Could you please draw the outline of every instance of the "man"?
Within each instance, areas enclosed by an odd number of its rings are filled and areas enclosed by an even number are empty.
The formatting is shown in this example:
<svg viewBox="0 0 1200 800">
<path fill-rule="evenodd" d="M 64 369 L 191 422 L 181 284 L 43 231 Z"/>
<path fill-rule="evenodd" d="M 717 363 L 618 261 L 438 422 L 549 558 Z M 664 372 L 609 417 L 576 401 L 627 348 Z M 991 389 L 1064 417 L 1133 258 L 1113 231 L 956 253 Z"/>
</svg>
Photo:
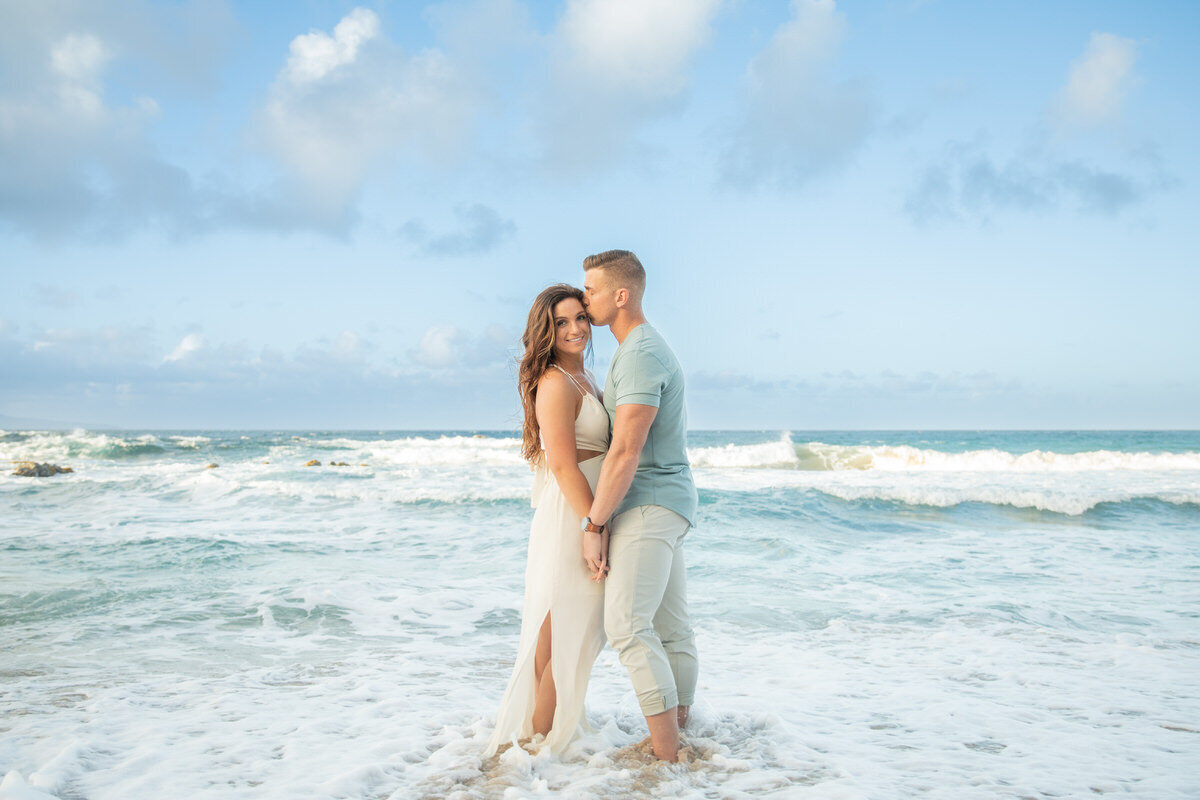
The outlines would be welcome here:
<svg viewBox="0 0 1200 800">
<path fill-rule="evenodd" d="M 605 631 L 628 671 L 650 731 L 653 753 L 662 760 L 676 761 L 680 730 L 686 723 L 697 681 L 698 661 L 686 601 L 686 573 L 681 542 L 695 519 L 697 495 L 686 453 L 686 418 L 683 372 L 663 337 L 646 320 L 641 307 L 646 273 L 634 253 L 616 249 L 585 258 L 585 306 L 594 325 L 609 326 L 619 344 L 606 378 L 604 399 L 613 433 L 588 517 L 584 519 L 584 556 L 593 572 L 603 567 L 602 530 L 608 526 L 608 576 L 605 591 Z"/>
</svg>

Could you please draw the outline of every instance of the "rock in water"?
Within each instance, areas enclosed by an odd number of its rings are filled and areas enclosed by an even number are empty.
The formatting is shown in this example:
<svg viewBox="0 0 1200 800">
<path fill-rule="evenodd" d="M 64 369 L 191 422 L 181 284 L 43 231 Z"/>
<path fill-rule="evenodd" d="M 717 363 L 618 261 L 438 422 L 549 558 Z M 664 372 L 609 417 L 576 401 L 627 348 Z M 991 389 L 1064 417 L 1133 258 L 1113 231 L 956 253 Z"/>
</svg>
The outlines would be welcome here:
<svg viewBox="0 0 1200 800">
<path fill-rule="evenodd" d="M 47 477 L 61 473 L 72 473 L 73 469 L 69 467 L 63 467 L 48 463 L 27 462 L 17 462 L 17 466 L 15 470 L 12 474 L 16 476 L 29 477 Z"/>
<path fill-rule="evenodd" d="M 218 467 L 219 465 L 216 463 L 211 463 L 207 465 L 206 469 L 213 469 Z"/>
<path fill-rule="evenodd" d="M 320 466 L 321 462 L 315 459 L 307 462 L 305 466 L 309 467 L 316 466 Z"/>
</svg>

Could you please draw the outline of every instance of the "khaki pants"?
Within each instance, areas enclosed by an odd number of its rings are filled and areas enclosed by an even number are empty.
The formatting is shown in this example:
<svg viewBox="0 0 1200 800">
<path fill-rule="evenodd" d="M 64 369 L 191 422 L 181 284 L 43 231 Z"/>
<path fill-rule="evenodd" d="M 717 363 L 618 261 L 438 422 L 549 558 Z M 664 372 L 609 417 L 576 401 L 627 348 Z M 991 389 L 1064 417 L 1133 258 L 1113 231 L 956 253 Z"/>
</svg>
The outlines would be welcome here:
<svg viewBox="0 0 1200 800">
<path fill-rule="evenodd" d="M 685 563 L 681 544 L 690 526 L 682 516 L 660 505 L 641 505 L 625 511 L 612 519 L 609 550 L 610 573 L 605 582 L 605 632 L 629 674 L 643 714 L 648 716 L 693 703 L 698 672 L 698 660 L 687 607 Z"/>
</svg>

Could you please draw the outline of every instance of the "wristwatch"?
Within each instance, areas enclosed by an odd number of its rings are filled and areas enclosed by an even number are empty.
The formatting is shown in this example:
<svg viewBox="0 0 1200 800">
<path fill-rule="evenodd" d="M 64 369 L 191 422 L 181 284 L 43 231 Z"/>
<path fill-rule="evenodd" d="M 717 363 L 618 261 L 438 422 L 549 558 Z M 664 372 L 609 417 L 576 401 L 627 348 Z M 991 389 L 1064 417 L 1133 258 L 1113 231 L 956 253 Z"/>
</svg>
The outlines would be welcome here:
<svg viewBox="0 0 1200 800">
<path fill-rule="evenodd" d="M 593 523 L 590 517 L 586 516 L 581 520 L 581 531 L 600 533 L 604 530 L 604 525 L 597 525 Z"/>
</svg>

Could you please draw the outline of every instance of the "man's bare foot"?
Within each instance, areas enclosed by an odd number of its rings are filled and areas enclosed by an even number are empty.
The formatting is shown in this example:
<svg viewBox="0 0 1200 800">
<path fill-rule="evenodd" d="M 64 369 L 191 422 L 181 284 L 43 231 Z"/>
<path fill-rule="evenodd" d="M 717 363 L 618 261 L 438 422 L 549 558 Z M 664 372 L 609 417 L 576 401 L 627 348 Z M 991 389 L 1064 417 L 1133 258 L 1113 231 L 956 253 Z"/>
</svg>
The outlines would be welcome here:
<svg viewBox="0 0 1200 800">
<path fill-rule="evenodd" d="M 655 757 L 665 761 L 672 762 L 676 761 L 679 744 L 679 738 L 677 716 L 677 708 L 671 708 L 657 714 L 649 715 L 646 719 L 653 745 L 652 751 Z"/>
<path fill-rule="evenodd" d="M 689 750 L 681 739 L 676 748 L 675 757 L 670 759 L 664 758 L 656 753 L 652 744 L 648 748 L 649 755 L 653 758 L 657 759 L 660 763 L 679 763 L 682 759 L 682 755 Z"/>
</svg>

